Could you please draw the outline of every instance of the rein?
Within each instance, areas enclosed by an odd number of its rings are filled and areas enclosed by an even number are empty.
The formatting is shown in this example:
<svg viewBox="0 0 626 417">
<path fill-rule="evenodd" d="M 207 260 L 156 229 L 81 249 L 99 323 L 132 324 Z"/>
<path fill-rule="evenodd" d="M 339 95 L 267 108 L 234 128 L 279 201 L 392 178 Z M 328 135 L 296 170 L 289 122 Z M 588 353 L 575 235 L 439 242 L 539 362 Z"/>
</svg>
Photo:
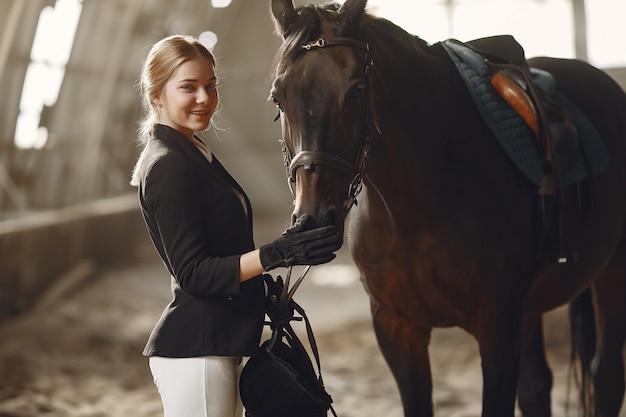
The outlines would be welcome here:
<svg viewBox="0 0 626 417">
<path fill-rule="evenodd" d="M 289 187 L 293 195 L 295 195 L 296 172 L 299 168 L 303 168 L 307 171 L 311 171 L 315 165 L 324 165 L 334 169 L 347 176 L 352 178 L 348 188 L 344 202 L 344 208 L 346 212 L 357 203 L 356 197 L 361 192 L 363 184 L 363 176 L 366 161 L 369 155 L 370 141 L 370 127 L 372 123 L 372 117 L 373 95 L 370 90 L 371 86 L 371 69 L 374 61 L 370 57 L 368 44 L 351 38 L 343 37 L 337 37 L 326 39 L 320 39 L 301 46 L 306 52 L 316 48 L 324 48 L 338 46 L 347 46 L 365 51 L 364 64 L 365 100 L 366 104 L 363 113 L 363 132 L 354 161 L 350 161 L 344 157 L 323 151 L 300 151 L 293 157 L 284 139 L 281 140 L 284 163 L 287 173 Z"/>
</svg>

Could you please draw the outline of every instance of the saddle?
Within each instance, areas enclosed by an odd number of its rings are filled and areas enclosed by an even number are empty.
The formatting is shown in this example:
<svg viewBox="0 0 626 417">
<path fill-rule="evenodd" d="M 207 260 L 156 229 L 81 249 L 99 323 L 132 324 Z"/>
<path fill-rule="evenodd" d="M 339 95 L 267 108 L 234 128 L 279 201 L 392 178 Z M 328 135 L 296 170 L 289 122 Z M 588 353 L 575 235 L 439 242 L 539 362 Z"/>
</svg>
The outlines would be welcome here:
<svg viewBox="0 0 626 417">
<path fill-rule="evenodd" d="M 539 195 L 555 196 L 562 184 L 561 175 L 572 167 L 580 156 L 580 141 L 574 118 L 564 107 L 549 98 L 556 90 L 556 84 L 551 74 L 545 71 L 528 66 L 523 49 L 513 37 L 508 35 L 502 35 L 469 41 L 466 45 L 485 58 L 485 62 L 492 70 L 491 84 L 504 100 L 515 110 L 534 133 L 537 149 L 542 160 L 543 177 Z"/>
<path fill-rule="evenodd" d="M 492 74 L 490 82 L 495 90 L 520 116 L 533 132 L 539 156 L 541 160 L 542 178 L 538 193 L 541 198 L 544 219 L 552 216 L 546 210 L 552 211 L 553 206 L 558 206 L 557 223 L 559 244 L 552 260 L 556 263 L 569 263 L 574 257 L 567 248 L 563 222 L 564 214 L 562 174 L 568 171 L 576 162 L 581 155 L 580 140 L 574 119 L 570 113 L 561 105 L 549 98 L 556 90 L 556 84 L 552 75 L 545 71 L 529 67 L 522 47 L 512 36 L 504 35 L 477 39 L 464 44 L 483 57 Z"/>
</svg>

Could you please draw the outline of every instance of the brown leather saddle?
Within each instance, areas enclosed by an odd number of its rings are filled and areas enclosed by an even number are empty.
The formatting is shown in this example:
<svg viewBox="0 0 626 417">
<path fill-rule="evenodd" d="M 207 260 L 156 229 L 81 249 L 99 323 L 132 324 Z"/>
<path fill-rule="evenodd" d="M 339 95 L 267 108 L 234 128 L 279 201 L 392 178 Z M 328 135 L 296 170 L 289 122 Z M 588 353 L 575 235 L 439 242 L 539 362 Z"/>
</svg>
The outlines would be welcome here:
<svg viewBox="0 0 626 417">
<path fill-rule="evenodd" d="M 556 263 L 566 263 L 575 261 L 575 255 L 570 252 L 567 247 L 563 222 L 564 214 L 562 174 L 570 169 L 581 155 L 580 139 L 573 116 L 562 106 L 551 99 L 550 94 L 556 91 L 554 80 L 550 74 L 543 71 L 530 68 L 526 60 L 523 48 L 512 36 L 504 35 L 477 39 L 464 44 L 483 57 L 492 71 L 490 83 L 499 94 L 521 117 L 533 132 L 541 162 L 543 176 L 538 193 L 540 195 L 545 228 L 550 220 L 554 207 L 558 210 L 556 214 L 558 244 L 552 260 Z M 537 82 L 537 78 L 543 78 L 543 82 Z"/>
<path fill-rule="evenodd" d="M 546 91 L 536 85 L 537 78 L 544 78 L 538 85 L 548 85 L 547 89 L 555 89 L 552 76 L 544 71 L 530 68 L 527 64 L 523 48 L 512 36 L 502 35 L 469 41 L 465 44 L 485 58 L 485 62 L 492 68 L 491 84 L 500 95 L 522 118 L 534 134 L 539 154 L 542 160 L 543 176 L 539 194 L 554 196 L 558 190 L 561 175 L 569 170 L 580 156 L 580 138 L 572 115 L 563 107 L 549 98 L 554 91 Z"/>
</svg>

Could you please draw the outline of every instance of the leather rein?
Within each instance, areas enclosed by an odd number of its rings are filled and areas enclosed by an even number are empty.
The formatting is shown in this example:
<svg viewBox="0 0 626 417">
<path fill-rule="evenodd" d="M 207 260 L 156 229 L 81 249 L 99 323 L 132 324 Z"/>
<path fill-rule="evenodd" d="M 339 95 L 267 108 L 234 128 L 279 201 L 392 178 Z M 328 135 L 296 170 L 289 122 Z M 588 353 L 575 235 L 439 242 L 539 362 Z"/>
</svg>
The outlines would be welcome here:
<svg viewBox="0 0 626 417">
<path fill-rule="evenodd" d="M 326 151 L 300 151 L 293 157 L 284 139 L 281 140 L 284 162 L 287 173 L 289 187 L 293 195 L 295 195 L 296 173 L 299 168 L 303 168 L 307 171 L 311 171 L 315 165 L 323 165 L 334 169 L 347 176 L 352 177 L 344 202 L 344 208 L 346 212 L 357 203 L 356 197 L 361 192 L 363 184 L 363 175 L 365 168 L 365 163 L 369 155 L 370 141 L 370 127 L 372 123 L 372 115 L 373 95 L 371 91 L 371 70 L 373 62 L 370 56 L 368 44 L 351 38 L 343 37 L 337 37 L 326 39 L 322 39 L 302 45 L 302 49 L 309 51 L 316 48 L 324 48 L 338 46 L 347 46 L 365 51 L 364 66 L 365 100 L 366 104 L 363 113 L 363 132 L 354 162 L 343 157 Z"/>
</svg>

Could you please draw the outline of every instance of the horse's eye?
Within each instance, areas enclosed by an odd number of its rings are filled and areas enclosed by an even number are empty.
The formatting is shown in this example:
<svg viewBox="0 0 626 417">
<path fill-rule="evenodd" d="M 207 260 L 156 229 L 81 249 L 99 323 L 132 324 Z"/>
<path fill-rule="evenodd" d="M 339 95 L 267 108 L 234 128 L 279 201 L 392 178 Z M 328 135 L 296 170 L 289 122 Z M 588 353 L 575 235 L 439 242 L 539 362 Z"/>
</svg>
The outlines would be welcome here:
<svg viewBox="0 0 626 417">
<path fill-rule="evenodd" d="M 366 89 L 366 87 L 364 83 L 361 82 L 352 86 L 348 93 L 348 96 L 352 98 L 358 98 L 362 96 Z"/>
</svg>

